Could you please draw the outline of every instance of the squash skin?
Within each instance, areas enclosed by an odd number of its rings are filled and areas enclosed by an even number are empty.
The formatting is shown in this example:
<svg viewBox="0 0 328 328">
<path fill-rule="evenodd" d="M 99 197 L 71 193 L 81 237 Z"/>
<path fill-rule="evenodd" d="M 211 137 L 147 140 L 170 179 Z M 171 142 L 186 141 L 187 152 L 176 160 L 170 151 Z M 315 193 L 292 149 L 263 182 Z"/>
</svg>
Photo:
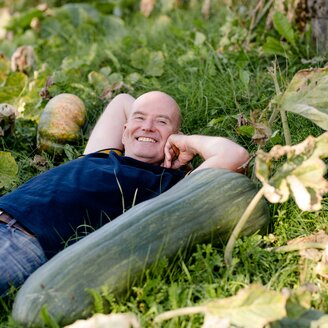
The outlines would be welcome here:
<svg viewBox="0 0 328 328">
<path fill-rule="evenodd" d="M 86 109 L 84 103 L 78 96 L 72 94 L 64 93 L 56 96 L 49 101 L 45 107 L 41 115 L 38 127 L 37 140 L 37 146 L 39 150 L 51 153 L 60 154 L 63 150 L 64 145 L 67 143 L 75 143 L 81 136 L 81 131 L 86 121 Z"/>
<path fill-rule="evenodd" d="M 236 223 L 257 191 L 255 185 L 244 175 L 223 169 L 204 169 L 185 178 L 169 190 L 155 198 L 139 204 L 104 226 L 61 252 L 31 275 L 17 294 L 13 307 L 12 317 L 26 327 L 31 327 L 42 324 L 39 313 L 42 306 L 46 305 L 49 313 L 61 324 L 68 324 L 80 318 L 90 315 L 92 306 L 92 296 L 84 289 L 91 288 L 98 290 L 105 284 L 116 298 L 125 293 L 158 258 L 165 257 L 172 259 L 180 251 L 189 250 L 197 244 L 206 243 L 221 244 L 227 240 Z M 267 202 L 262 198 L 244 228 L 242 235 L 248 235 L 265 228 L 270 220 Z"/>
</svg>

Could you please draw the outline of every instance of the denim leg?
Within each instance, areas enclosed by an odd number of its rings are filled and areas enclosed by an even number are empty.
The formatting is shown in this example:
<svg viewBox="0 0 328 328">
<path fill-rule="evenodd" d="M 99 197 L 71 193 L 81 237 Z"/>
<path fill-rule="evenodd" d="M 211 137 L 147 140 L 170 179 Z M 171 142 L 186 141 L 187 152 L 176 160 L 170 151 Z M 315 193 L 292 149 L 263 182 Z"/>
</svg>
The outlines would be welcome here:
<svg viewBox="0 0 328 328">
<path fill-rule="evenodd" d="M 18 230 L 5 224 L 0 224 L 0 295 L 1 297 L 5 296 L 10 286 L 18 287 L 23 284 L 26 279 L 39 267 L 47 261 L 46 257 L 39 243 L 36 238 L 30 237 Z"/>
</svg>

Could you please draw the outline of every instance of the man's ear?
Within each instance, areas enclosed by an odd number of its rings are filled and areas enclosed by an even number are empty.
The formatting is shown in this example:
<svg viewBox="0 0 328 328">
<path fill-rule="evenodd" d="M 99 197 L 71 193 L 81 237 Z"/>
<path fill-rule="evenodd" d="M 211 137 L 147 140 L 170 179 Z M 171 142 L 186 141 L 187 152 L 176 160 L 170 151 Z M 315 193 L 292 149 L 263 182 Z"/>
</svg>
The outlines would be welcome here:
<svg viewBox="0 0 328 328">
<path fill-rule="evenodd" d="M 126 136 L 126 132 L 127 124 L 124 124 L 123 128 L 122 139 L 122 144 L 125 145 Z"/>
</svg>

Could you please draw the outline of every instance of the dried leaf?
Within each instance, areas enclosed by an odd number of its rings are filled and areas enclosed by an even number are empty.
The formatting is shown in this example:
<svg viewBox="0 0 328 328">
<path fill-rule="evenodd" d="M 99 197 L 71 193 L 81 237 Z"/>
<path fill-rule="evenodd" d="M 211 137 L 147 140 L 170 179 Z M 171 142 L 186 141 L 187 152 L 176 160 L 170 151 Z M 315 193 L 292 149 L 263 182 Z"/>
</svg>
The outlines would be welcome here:
<svg viewBox="0 0 328 328">
<path fill-rule="evenodd" d="M 254 126 L 252 127 L 256 130 L 255 131 L 252 137 L 252 139 L 255 143 L 260 145 L 264 145 L 269 138 L 270 140 L 271 134 L 272 136 L 272 131 L 268 125 L 264 123 L 256 123 L 252 125 Z"/>
<path fill-rule="evenodd" d="M 328 246 L 328 235 L 322 230 L 308 236 L 302 237 L 298 237 L 287 242 L 288 245 L 294 245 L 305 244 L 316 243 L 323 244 Z M 310 248 L 306 248 L 304 249 L 300 249 L 299 254 L 304 258 L 312 260 L 316 262 L 320 261 L 322 257 L 322 250 L 320 249 Z"/>
<path fill-rule="evenodd" d="M 270 322 L 282 318 L 286 315 L 285 305 L 286 303 L 286 299 L 282 294 L 275 291 L 271 291 L 257 284 L 251 286 L 242 290 L 235 296 L 212 302 L 207 305 L 207 313 L 223 318 L 228 318 L 233 325 L 252 328 L 261 327 Z"/>
<path fill-rule="evenodd" d="M 264 192 L 265 197 L 272 203 L 284 202 L 292 195 L 300 209 L 307 211 L 318 211 L 321 207 L 322 196 L 328 192 L 328 181 L 324 179 L 327 168 L 322 159 L 328 157 L 328 131 L 317 138 L 310 136 L 299 144 L 292 146 L 284 146 L 278 145 L 273 147 L 268 154 L 261 150 L 257 152 L 256 163 L 256 175 L 263 184 Z M 271 177 L 271 168 L 273 160 L 280 160 L 282 156 L 287 156 L 287 160 Z"/>
<path fill-rule="evenodd" d="M 204 0 L 201 11 L 202 14 L 205 19 L 208 19 L 210 15 L 211 7 L 211 0 Z"/>
<path fill-rule="evenodd" d="M 78 320 L 74 323 L 68 326 L 63 327 L 66 328 L 132 328 L 142 328 L 137 318 L 134 314 L 124 313 L 118 313 L 116 314 L 111 314 L 107 315 L 103 314 L 96 314 L 90 318 L 86 320 Z"/>
<path fill-rule="evenodd" d="M 229 328 L 231 327 L 229 319 L 223 319 L 216 316 L 211 315 L 207 314 L 204 319 L 204 321 L 202 327 L 203 328 Z"/>
<path fill-rule="evenodd" d="M 326 97 L 328 90 L 328 67 L 320 68 L 302 70 L 296 73 L 286 90 L 281 99 L 280 105 L 282 109 L 298 114 L 312 121 L 324 130 L 328 130 L 328 103 Z"/>
<path fill-rule="evenodd" d="M 13 54 L 11 58 L 11 70 L 15 72 L 15 71 L 24 72 L 28 72 L 32 69 L 34 65 L 36 60 L 36 56 L 34 50 L 32 46 L 22 46 L 18 48 L 17 48 Z"/>
<path fill-rule="evenodd" d="M 286 296 L 278 292 L 268 290 L 262 286 L 257 284 L 254 284 L 242 290 L 235 296 L 210 302 L 206 304 L 194 307 L 184 308 L 163 313 L 155 318 L 155 322 L 158 322 L 172 318 L 176 316 L 199 313 L 205 313 L 204 325 L 203 328 L 221 327 L 219 323 L 225 328 L 228 322 L 229 322 L 231 326 L 236 326 L 246 328 L 261 328 L 270 322 L 278 320 L 286 316 L 286 312 L 285 308 L 286 304 Z M 214 323 L 217 323 L 216 327 Z"/>
<path fill-rule="evenodd" d="M 0 105 L 0 137 L 13 133 L 16 119 L 16 117 L 18 113 L 17 109 L 9 104 L 3 103 L 1 104 Z"/>
<path fill-rule="evenodd" d="M 200 46 L 206 41 L 206 37 L 205 34 L 204 34 L 200 32 L 196 32 L 195 35 L 195 37 L 194 42 L 195 46 Z"/>
<path fill-rule="evenodd" d="M 39 95 L 40 95 L 42 99 L 46 100 L 50 100 L 51 96 L 49 91 L 49 87 L 50 87 L 54 84 L 52 76 L 49 76 L 46 81 L 45 85 L 40 91 Z"/>
<path fill-rule="evenodd" d="M 152 12 L 154 9 L 156 2 L 155 0 L 141 0 L 140 5 L 140 11 L 145 17 L 149 17 Z"/>
<path fill-rule="evenodd" d="M 2 40 L 5 38 L 7 31 L 6 26 L 7 28 L 7 24 L 11 21 L 10 20 L 11 17 L 9 8 L 0 8 L 0 40 Z"/>
<path fill-rule="evenodd" d="M 326 279 L 328 279 L 328 241 L 326 240 L 325 239 L 326 248 L 323 250 L 321 260 L 322 261 L 318 262 L 315 268 L 315 272 L 320 276 Z M 328 240 L 328 236 L 326 234 L 326 236 Z"/>
</svg>

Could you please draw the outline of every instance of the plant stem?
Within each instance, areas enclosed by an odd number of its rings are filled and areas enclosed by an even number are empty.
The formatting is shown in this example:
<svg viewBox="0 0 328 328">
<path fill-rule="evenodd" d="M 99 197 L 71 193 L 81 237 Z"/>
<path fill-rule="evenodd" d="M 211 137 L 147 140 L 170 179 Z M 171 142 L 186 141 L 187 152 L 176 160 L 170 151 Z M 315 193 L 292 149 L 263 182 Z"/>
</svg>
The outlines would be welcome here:
<svg viewBox="0 0 328 328">
<path fill-rule="evenodd" d="M 177 316 L 188 315 L 202 313 L 206 312 L 206 307 L 202 306 L 193 306 L 195 307 L 190 307 L 182 308 L 165 312 L 160 314 L 154 319 L 154 323 L 157 323 L 166 320 L 170 319 Z"/>
<path fill-rule="evenodd" d="M 264 193 L 264 188 L 262 187 L 257 193 L 252 200 L 244 212 L 231 234 L 225 249 L 224 256 L 224 260 L 227 266 L 230 266 L 232 262 L 232 252 L 236 241 L 242 229 L 258 203 L 261 199 Z"/>
<path fill-rule="evenodd" d="M 280 105 L 281 90 L 280 89 L 277 77 L 277 71 L 276 62 L 273 63 L 273 68 L 269 69 L 269 73 L 271 76 L 274 82 L 277 99 L 276 107 L 269 120 L 269 127 L 271 123 L 272 124 L 276 115 L 278 110 L 280 111 L 282 124 L 285 138 L 285 141 L 286 145 L 291 145 L 291 141 L 290 130 L 288 124 L 287 116 L 285 111 Z"/>
<path fill-rule="evenodd" d="M 267 249 L 268 251 L 283 252 L 289 252 L 301 250 L 310 249 L 310 248 L 315 249 L 319 249 L 323 250 L 327 248 L 327 244 L 323 243 L 311 242 L 302 242 L 304 243 L 293 244 L 272 248 Z"/>
<path fill-rule="evenodd" d="M 280 107 L 281 118 L 282 122 L 286 145 L 291 145 L 291 139 L 290 132 L 288 124 L 287 117 L 286 113 L 284 109 Z"/>
</svg>

